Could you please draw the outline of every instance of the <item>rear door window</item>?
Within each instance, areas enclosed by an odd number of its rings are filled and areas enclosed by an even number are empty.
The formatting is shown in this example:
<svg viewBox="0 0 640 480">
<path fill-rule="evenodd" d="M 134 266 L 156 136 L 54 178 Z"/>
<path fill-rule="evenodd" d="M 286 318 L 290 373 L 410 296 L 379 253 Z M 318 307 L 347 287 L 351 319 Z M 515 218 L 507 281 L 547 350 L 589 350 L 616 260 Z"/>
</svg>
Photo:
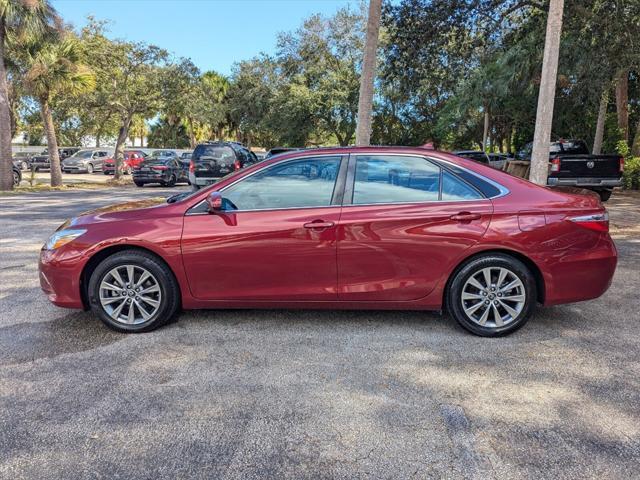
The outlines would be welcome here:
<svg viewBox="0 0 640 480">
<path fill-rule="evenodd" d="M 415 202 L 438 201 L 440 191 L 440 167 L 422 157 L 373 155 L 369 156 L 356 156 L 356 163 L 355 180 L 353 190 L 353 204 L 408 203 Z"/>
</svg>

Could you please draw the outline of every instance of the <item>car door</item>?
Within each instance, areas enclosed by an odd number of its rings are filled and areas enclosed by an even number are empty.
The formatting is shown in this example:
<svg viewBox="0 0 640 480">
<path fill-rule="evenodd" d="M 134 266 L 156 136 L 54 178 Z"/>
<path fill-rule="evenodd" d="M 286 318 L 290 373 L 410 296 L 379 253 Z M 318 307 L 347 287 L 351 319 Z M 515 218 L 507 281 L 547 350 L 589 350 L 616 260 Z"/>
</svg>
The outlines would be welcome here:
<svg viewBox="0 0 640 480">
<path fill-rule="evenodd" d="M 223 214 L 207 214 L 205 201 L 192 207 L 185 215 L 182 242 L 183 261 L 192 294 L 197 298 L 207 300 L 324 301 L 337 300 L 336 234 L 341 208 L 342 192 L 346 170 L 346 156 L 334 155 L 291 159 L 270 165 L 224 188 L 221 193 L 229 207 Z"/>
<path fill-rule="evenodd" d="M 407 301 L 419 299 L 429 294 L 449 269 L 453 261 L 482 237 L 488 227 L 493 209 L 491 202 L 472 186 L 438 163 L 421 155 L 351 155 L 345 191 L 345 198 L 338 231 L 338 298 L 345 301 Z"/>
</svg>

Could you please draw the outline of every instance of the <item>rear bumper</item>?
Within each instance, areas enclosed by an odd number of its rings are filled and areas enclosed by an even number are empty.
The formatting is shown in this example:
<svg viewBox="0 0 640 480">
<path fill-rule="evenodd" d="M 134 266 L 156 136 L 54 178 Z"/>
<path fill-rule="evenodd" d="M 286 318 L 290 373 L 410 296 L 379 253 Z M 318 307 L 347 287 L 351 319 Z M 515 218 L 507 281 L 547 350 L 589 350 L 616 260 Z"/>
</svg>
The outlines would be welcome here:
<svg viewBox="0 0 640 480">
<path fill-rule="evenodd" d="M 210 185 L 219 181 L 221 177 L 197 177 L 193 172 L 189 172 L 189 180 L 192 185 L 202 186 L 206 186 Z"/>
<path fill-rule="evenodd" d="M 147 183 L 157 183 L 165 181 L 169 179 L 163 174 L 159 174 L 155 175 L 151 174 L 145 174 L 141 175 L 137 174 L 133 176 L 133 180 L 135 181 Z"/>
<path fill-rule="evenodd" d="M 603 234 L 601 239 L 595 248 L 571 255 L 566 255 L 546 267 L 548 273 L 545 277 L 546 288 L 545 305 L 553 305 L 576 302 L 594 299 L 603 295 L 611 285 L 617 263 L 617 251 L 614 243 L 608 234 Z"/>
<path fill-rule="evenodd" d="M 550 186 L 561 186 L 590 187 L 613 188 L 622 185 L 622 178 L 561 178 L 549 177 L 547 183 Z"/>
</svg>

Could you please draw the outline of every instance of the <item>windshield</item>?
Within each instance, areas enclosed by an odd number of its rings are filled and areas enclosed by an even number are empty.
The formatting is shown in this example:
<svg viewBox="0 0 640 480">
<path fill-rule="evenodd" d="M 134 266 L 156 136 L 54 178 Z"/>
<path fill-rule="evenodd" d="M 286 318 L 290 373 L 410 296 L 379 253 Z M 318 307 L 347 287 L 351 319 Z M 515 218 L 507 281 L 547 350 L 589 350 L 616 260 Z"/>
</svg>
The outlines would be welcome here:
<svg viewBox="0 0 640 480">
<path fill-rule="evenodd" d="M 87 150 L 83 151 L 79 151 L 77 152 L 69 158 L 78 158 L 82 159 L 87 158 L 91 158 L 93 152 L 90 150 Z"/>
<path fill-rule="evenodd" d="M 168 157 L 173 155 L 173 152 L 169 151 L 159 150 L 155 150 L 157 151 L 153 151 L 151 155 L 153 157 Z"/>
<path fill-rule="evenodd" d="M 232 148 L 228 146 L 215 146 L 207 145 L 205 146 L 199 146 L 194 152 L 194 160 L 197 161 L 203 158 L 206 159 L 223 160 L 227 159 L 234 160 L 235 156 L 234 152 Z"/>
</svg>

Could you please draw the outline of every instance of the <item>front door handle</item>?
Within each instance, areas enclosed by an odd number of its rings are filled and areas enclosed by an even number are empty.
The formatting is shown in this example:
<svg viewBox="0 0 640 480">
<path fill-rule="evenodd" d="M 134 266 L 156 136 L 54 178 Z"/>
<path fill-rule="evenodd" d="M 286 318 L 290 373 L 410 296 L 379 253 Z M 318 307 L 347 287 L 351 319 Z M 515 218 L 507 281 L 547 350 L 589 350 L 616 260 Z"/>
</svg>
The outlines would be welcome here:
<svg viewBox="0 0 640 480">
<path fill-rule="evenodd" d="M 329 228 L 334 226 L 334 222 L 327 222 L 320 220 L 314 220 L 316 221 L 306 223 L 304 224 L 304 228 L 313 229 L 324 229 Z"/>
<path fill-rule="evenodd" d="M 481 218 L 481 215 L 477 213 L 465 212 L 460 212 L 460 213 L 449 216 L 451 220 L 462 222 L 469 222 L 473 220 L 477 220 Z"/>
</svg>

